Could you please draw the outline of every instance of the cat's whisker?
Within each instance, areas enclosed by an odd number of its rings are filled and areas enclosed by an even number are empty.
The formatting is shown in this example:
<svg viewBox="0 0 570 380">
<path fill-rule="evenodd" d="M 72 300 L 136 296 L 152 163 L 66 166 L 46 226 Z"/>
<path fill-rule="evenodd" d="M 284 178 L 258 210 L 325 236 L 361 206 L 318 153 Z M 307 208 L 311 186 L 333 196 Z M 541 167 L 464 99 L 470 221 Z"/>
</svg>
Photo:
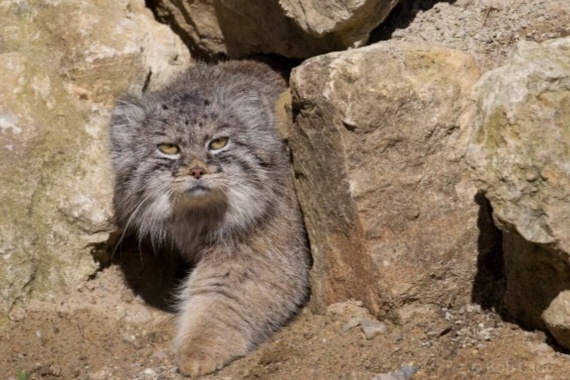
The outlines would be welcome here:
<svg viewBox="0 0 570 380">
<path fill-rule="evenodd" d="M 139 240 L 143 240 L 147 236 L 150 238 L 153 248 L 156 252 L 155 245 L 155 239 L 157 244 L 160 245 L 166 240 L 166 234 L 164 226 L 166 212 L 164 211 L 172 207 L 172 196 L 173 192 L 172 188 L 165 183 L 163 183 L 155 189 L 151 196 L 155 198 L 151 208 L 145 209 L 143 213 L 144 217 L 139 229 Z"/>
<path fill-rule="evenodd" d="M 163 186 L 160 186 L 150 193 L 146 195 L 144 199 L 139 203 L 129 217 L 122 232 L 121 236 L 112 253 L 113 257 L 117 249 L 123 241 L 131 226 L 131 224 L 135 219 L 141 210 L 143 214 L 144 212 L 143 206 L 150 200 L 158 195 L 162 194 L 164 190 Z M 142 228 L 137 231 L 139 251 L 139 253 L 142 257 L 142 242 L 144 238 L 148 233 L 148 229 L 144 229 Z M 150 231 L 156 231 L 156 228 L 150 228 Z M 150 235 L 152 240 L 152 232 Z M 170 193 L 171 191 L 169 188 L 168 190 Z"/>
<path fill-rule="evenodd" d="M 134 218 L 138 212 L 144 204 L 153 194 L 154 193 L 152 193 L 148 195 L 139 203 L 131 214 L 125 225 L 125 226 L 122 230 L 122 232 L 118 242 L 117 242 L 111 255 L 112 257 L 115 255 L 117 248 L 121 245 L 130 226 L 132 221 L 134 220 Z"/>
</svg>

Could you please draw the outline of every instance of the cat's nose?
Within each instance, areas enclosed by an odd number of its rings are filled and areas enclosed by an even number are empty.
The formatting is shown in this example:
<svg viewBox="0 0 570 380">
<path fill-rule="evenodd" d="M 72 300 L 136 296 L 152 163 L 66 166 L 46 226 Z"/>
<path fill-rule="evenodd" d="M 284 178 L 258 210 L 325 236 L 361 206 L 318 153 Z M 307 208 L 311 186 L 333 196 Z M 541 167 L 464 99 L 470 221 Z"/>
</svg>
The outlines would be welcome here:
<svg viewBox="0 0 570 380">
<path fill-rule="evenodd" d="M 190 173 L 194 178 L 198 179 L 205 174 L 205 169 L 202 168 L 197 166 L 190 169 Z"/>
</svg>

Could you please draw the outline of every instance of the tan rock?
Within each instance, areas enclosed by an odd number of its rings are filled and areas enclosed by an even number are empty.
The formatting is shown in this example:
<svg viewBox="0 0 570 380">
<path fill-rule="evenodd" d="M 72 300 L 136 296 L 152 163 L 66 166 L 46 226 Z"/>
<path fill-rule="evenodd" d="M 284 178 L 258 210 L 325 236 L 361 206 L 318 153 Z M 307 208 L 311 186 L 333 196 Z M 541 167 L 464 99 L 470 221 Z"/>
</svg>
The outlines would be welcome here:
<svg viewBox="0 0 570 380">
<path fill-rule="evenodd" d="M 261 0 L 244 2 L 239 0 L 204 0 L 192 1 L 170 0 L 152 0 L 151 5 L 160 19 L 169 24 L 180 34 L 196 55 L 207 57 L 219 57 L 225 55 L 236 58 L 260 54 L 274 53 L 291 58 L 304 58 L 332 51 L 361 46 L 367 41 L 371 31 L 382 22 L 398 1 L 373 0 L 321 2 L 310 0 Z"/>
<path fill-rule="evenodd" d="M 548 307 L 544 312 L 542 316 L 547 325 L 549 332 L 553 335 L 557 342 L 567 349 L 570 349 L 570 290 L 563 290 L 554 298 Z"/>
<path fill-rule="evenodd" d="M 314 258 L 312 278 L 312 303 L 314 310 L 323 310 L 327 304 L 352 298 L 361 300 L 378 316 L 395 306 L 418 300 L 428 303 L 449 304 L 466 301 L 470 294 L 475 268 L 479 233 L 477 226 L 478 207 L 474 200 L 476 190 L 471 183 L 462 158 L 467 145 L 472 119 L 471 89 L 479 75 L 473 60 L 461 52 L 435 47 L 420 48 L 394 42 L 315 57 L 306 61 L 293 72 L 291 80 L 295 123 L 290 139 L 299 198 L 304 212 Z"/>
<path fill-rule="evenodd" d="M 338 38 L 351 47 L 361 46 L 367 42 L 370 32 L 384 20 L 392 8 L 396 5 L 398 1 L 374 0 L 344 0 L 326 1 L 304 0 L 279 0 L 280 5 L 288 17 L 294 20 L 299 27 L 308 34 L 318 37 L 323 37 L 329 34 L 336 34 Z"/>
<path fill-rule="evenodd" d="M 194 1 L 172 0 L 152 0 L 148 2 L 160 20 L 170 25 L 183 39 L 192 51 L 193 55 L 207 55 L 213 57 L 217 57 L 227 55 L 227 48 L 225 44 L 225 37 L 217 13 L 217 9 L 215 5 L 215 0 L 200 0 Z"/>
<path fill-rule="evenodd" d="M 142 0 L 101 1 L 64 0 L 48 2 L 0 2 L 0 47 L 0 165 L 0 308 L 0 315 L 8 313 L 16 301 L 25 302 L 29 293 L 44 294 L 71 288 L 94 272 L 96 266 L 90 254 L 89 244 L 104 241 L 111 228 L 111 179 L 107 154 L 107 127 L 110 109 L 115 96 L 128 90 L 141 91 L 143 87 L 157 86 L 173 73 L 189 64 L 189 54 L 177 37 L 167 27 L 156 23 Z"/>
<path fill-rule="evenodd" d="M 519 42 L 513 55 L 505 65 L 486 74 L 481 80 L 476 89 L 478 116 L 476 129 L 468 156 L 470 165 L 474 167 L 477 185 L 491 202 L 495 222 L 505 233 L 503 246 L 507 279 L 505 302 L 511 314 L 528 325 L 549 329 L 554 325 L 559 333 L 562 328 L 559 317 L 556 322 L 546 320 L 550 314 L 545 311 L 562 290 L 570 289 L 570 228 L 570 84 L 570 37 L 542 43 Z M 556 338 L 565 337 L 561 344 L 570 348 L 569 335 L 552 332 Z M 570 323 L 563 328 L 570 330 Z"/>
</svg>

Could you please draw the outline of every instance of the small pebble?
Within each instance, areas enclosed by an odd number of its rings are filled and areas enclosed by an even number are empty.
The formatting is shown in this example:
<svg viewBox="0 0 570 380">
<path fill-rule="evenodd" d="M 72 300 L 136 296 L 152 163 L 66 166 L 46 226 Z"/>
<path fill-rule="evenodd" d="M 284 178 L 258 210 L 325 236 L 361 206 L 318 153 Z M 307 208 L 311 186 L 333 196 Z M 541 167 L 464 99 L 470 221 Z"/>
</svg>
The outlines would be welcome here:
<svg viewBox="0 0 570 380">
<path fill-rule="evenodd" d="M 89 374 L 87 378 L 89 380 L 107 380 L 111 379 L 112 373 L 107 369 L 103 369 L 99 371 L 94 373 Z"/>
<path fill-rule="evenodd" d="M 361 323 L 362 319 L 361 317 L 353 317 L 343 326 L 342 331 L 345 332 L 346 332 L 353 328 L 357 326 Z"/>
<path fill-rule="evenodd" d="M 168 357 L 167 353 L 163 351 L 158 351 L 153 354 L 153 358 L 154 358 L 158 360 L 163 361 L 167 359 Z"/>
<path fill-rule="evenodd" d="M 360 320 L 360 327 L 364 334 L 366 339 L 369 340 L 373 338 L 380 333 L 383 334 L 387 332 L 387 327 L 385 323 L 377 321 L 365 319 Z"/>
<path fill-rule="evenodd" d="M 385 374 L 381 374 L 374 376 L 372 380 L 408 380 L 412 378 L 414 374 L 418 371 L 418 368 L 413 366 L 405 365 L 398 370 L 390 372 Z"/>
<path fill-rule="evenodd" d="M 143 372 L 143 375 L 148 379 L 156 379 L 157 377 L 157 372 L 150 368 L 146 368 Z"/>
</svg>

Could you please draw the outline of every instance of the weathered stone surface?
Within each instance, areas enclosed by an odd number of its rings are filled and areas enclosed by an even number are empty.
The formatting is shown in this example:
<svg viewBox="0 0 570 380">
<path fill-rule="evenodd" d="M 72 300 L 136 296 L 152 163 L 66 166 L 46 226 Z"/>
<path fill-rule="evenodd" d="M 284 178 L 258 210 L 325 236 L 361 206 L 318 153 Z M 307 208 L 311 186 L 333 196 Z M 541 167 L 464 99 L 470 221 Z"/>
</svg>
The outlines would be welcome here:
<svg viewBox="0 0 570 380">
<path fill-rule="evenodd" d="M 528 324 L 541 327 L 552 324 L 541 315 L 551 302 L 562 290 L 570 289 L 569 255 L 570 251 L 570 136 L 570 37 L 540 44 L 529 42 L 519 43 L 513 56 L 505 65 L 486 74 L 477 87 L 478 115 L 477 127 L 468 157 L 470 165 L 474 167 L 478 187 L 483 190 L 492 204 L 495 222 L 505 232 L 504 249 L 507 284 L 505 303 L 515 317 Z M 570 339 L 560 343 L 570 348 Z"/>
<path fill-rule="evenodd" d="M 166 27 L 155 22 L 142 0 L 100 1 L 63 0 L 59 1 L 28 2 L 0 1 L 0 155 L 0 314 L 5 316 L 18 301 L 24 302 L 30 293 L 47 294 L 72 287 L 94 272 L 95 266 L 88 244 L 104 241 L 111 227 L 111 180 L 106 150 L 106 128 L 114 96 L 127 90 L 141 90 L 145 82 L 149 86 L 157 86 L 170 74 L 189 63 L 189 54 L 177 37 Z"/>
<path fill-rule="evenodd" d="M 263 0 L 251 1 L 229 0 L 201 0 L 195 1 L 173 0 L 151 0 L 151 5 L 160 19 L 169 24 L 179 33 L 196 54 L 212 57 L 227 55 L 234 58 L 262 54 L 274 53 L 293 58 L 304 58 L 332 51 L 361 46 L 367 41 L 371 31 L 382 22 L 389 12 L 396 4 L 397 0 L 370 0 L 325 2 L 310 0 Z"/>
<path fill-rule="evenodd" d="M 566 349 L 570 349 L 570 290 L 563 290 L 554 298 L 547 309 L 543 312 L 543 317 L 548 329 L 555 339 L 563 345 Z"/>
<path fill-rule="evenodd" d="M 366 43 L 372 30 L 378 26 L 380 22 L 384 20 L 392 8 L 396 5 L 397 1 L 375 0 L 353 0 L 349 1 L 343 0 L 328 1 L 302 0 L 279 0 L 279 4 L 285 11 L 286 15 L 292 19 L 307 33 L 318 37 L 322 37 L 332 33 L 337 33 L 340 39 L 349 46 L 360 46 Z"/>
<path fill-rule="evenodd" d="M 475 270 L 479 232 L 477 228 L 478 207 L 474 200 L 475 191 L 462 158 L 467 146 L 473 113 L 469 95 L 479 75 L 474 61 L 461 52 L 435 47 L 418 48 L 404 43 L 380 43 L 368 47 L 313 57 L 294 70 L 291 78 L 295 121 L 290 137 L 298 192 L 309 234 L 314 260 L 312 279 L 312 305 L 317 310 L 323 310 L 327 304 L 351 298 L 360 299 L 379 317 L 386 310 L 418 300 L 425 303 L 448 304 L 465 302 L 470 293 Z"/>
<path fill-rule="evenodd" d="M 216 9 L 214 5 L 215 0 L 199 0 L 195 1 L 173 0 L 149 0 L 149 4 L 159 19 L 168 24 L 183 38 L 185 43 L 197 54 L 204 54 L 215 57 L 227 54 L 227 49 L 224 43 L 224 36 L 217 15 Z"/>
</svg>

